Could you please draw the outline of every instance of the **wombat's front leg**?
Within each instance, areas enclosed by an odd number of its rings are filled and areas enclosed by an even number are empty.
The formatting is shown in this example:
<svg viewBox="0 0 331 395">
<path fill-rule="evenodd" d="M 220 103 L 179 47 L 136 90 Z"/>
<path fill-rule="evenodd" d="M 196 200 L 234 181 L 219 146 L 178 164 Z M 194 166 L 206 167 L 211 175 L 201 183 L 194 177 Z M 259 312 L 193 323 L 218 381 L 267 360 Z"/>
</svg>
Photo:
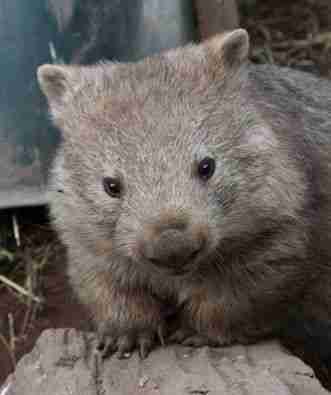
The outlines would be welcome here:
<svg viewBox="0 0 331 395">
<path fill-rule="evenodd" d="M 171 336 L 172 341 L 178 342 L 188 346 L 194 346 L 198 347 L 206 345 L 215 346 L 224 346 L 235 343 L 246 344 L 250 344 L 273 334 L 283 316 L 275 310 L 273 320 L 257 319 L 265 315 L 256 316 L 254 308 L 251 303 L 247 298 L 237 299 L 229 292 L 225 295 L 208 286 L 201 289 L 196 289 L 184 300 L 182 311 L 179 317 L 179 322 L 177 331 Z"/>
<path fill-rule="evenodd" d="M 158 302 L 149 294 L 145 290 L 139 289 L 128 289 L 122 290 L 117 288 L 112 285 L 104 283 L 101 287 L 99 286 L 94 305 L 90 307 L 97 327 L 99 340 L 98 349 L 105 356 L 116 352 L 119 358 L 130 356 L 131 351 L 137 348 L 141 357 L 146 358 L 158 339 L 163 345 L 163 336 L 165 328 L 161 312 L 161 307 Z"/>
<path fill-rule="evenodd" d="M 187 346 L 201 347 L 206 345 L 211 346 L 221 346 L 230 344 L 234 341 L 233 337 L 226 328 L 224 320 L 224 316 L 225 314 L 223 304 L 218 300 L 213 300 L 212 296 L 208 295 L 208 292 L 201 291 L 193 294 L 190 297 L 184 305 L 178 320 L 178 328 L 170 337 L 170 342 L 181 343 Z"/>
</svg>

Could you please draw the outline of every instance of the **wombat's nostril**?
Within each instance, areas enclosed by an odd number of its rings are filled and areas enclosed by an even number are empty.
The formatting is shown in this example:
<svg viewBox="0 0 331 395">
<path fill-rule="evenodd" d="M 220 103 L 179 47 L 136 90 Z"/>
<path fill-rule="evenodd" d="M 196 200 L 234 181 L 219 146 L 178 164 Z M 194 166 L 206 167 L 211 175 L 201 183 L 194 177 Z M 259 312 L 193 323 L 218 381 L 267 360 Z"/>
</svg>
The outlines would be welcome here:
<svg viewBox="0 0 331 395">
<path fill-rule="evenodd" d="M 155 265 L 160 266 L 175 267 L 179 268 L 183 265 L 194 263 L 202 254 L 205 248 L 205 238 L 200 235 L 192 234 L 189 232 L 185 232 L 171 228 L 163 231 L 148 240 L 144 240 L 141 245 L 141 254 L 144 259 Z"/>
</svg>

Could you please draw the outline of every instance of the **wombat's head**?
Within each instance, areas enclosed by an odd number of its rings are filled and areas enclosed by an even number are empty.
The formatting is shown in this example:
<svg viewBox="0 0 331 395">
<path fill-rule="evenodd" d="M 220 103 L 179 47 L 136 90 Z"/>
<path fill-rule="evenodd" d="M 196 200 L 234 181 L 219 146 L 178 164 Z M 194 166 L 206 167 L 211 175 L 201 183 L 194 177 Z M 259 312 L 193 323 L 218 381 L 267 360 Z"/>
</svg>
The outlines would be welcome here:
<svg viewBox="0 0 331 395">
<path fill-rule="evenodd" d="M 208 263 L 212 258 L 221 256 L 221 242 L 251 232 L 255 225 L 255 220 L 267 205 L 266 195 L 271 198 L 272 178 L 265 182 L 272 167 L 272 151 L 276 143 L 272 134 L 262 123 L 246 99 L 248 36 L 242 29 L 214 38 L 201 45 L 193 45 L 130 64 L 105 63 L 89 67 L 50 65 L 41 66 L 38 71 L 39 82 L 48 99 L 54 123 L 62 130 L 63 140 L 55 162 L 52 184 L 53 213 L 59 227 L 68 239 L 73 236 L 97 255 L 119 255 L 138 265 L 148 265 L 166 268 L 171 273 L 180 273 Z"/>
</svg>

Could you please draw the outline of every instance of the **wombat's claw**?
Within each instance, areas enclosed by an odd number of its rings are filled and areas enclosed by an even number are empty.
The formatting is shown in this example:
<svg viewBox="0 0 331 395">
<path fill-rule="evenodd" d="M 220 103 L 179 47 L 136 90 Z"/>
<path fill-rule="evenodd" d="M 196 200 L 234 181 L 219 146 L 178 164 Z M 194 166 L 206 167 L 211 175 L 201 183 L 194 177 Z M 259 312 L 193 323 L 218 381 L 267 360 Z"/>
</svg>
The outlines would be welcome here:
<svg viewBox="0 0 331 395">
<path fill-rule="evenodd" d="M 135 344 L 135 340 L 133 336 L 127 335 L 120 337 L 117 342 L 117 358 L 120 359 L 125 359 L 130 357 Z"/>
<path fill-rule="evenodd" d="M 153 336 L 150 336 L 152 335 L 146 333 L 138 338 L 138 343 L 139 355 L 141 359 L 146 359 L 150 352 L 153 346 L 154 341 L 153 340 Z"/>
<path fill-rule="evenodd" d="M 117 348 L 117 346 L 115 338 L 110 336 L 104 336 L 100 339 L 99 340 L 97 346 L 97 350 L 100 354 L 103 359 L 107 358 L 109 356 L 115 352 Z"/>
<path fill-rule="evenodd" d="M 146 359 L 148 356 L 154 345 L 156 337 L 160 340 L 161 344 L 164 345 L 164 328 L 160 325 L 156 333 L 153 331 L 144 331 L 140 333 L 131 332 L 121 336 L 117 337 L 100 334 L 99 339 L 97 346 L 97 350 L 100 355 L 103 359 L 110 356 L 115 353 L 118 359 L 123 359 L 130 358 L 133 351 L 136 347 L 138 350 L 138 352 L 141 359 Z"/>
<path fill-rule="evenodd" d="M 117 344 L 117 353 L 116 355 L 118 359 L 123 359 L 130 358 L 132 353 L 133 349 L 137 346 L 140 358 L 143 359 L 147 358 L 152 348 L 153 344 L 153 337 L 148 334 L 144 334 L 136 338 L 132 335 L 127 335 L 119 337 Z"/>
<path fill-rule="evenodd" d="M 162 347 L 166 346 L 165 345 L 165 331 L 163 326 L 161 325 L 159 325 L 157 331 L 157 336 L 159 340 Z"/>
<path fill-rule="evenodd" d="M 131 354 L 135 347 L 137 347 L 139 355 L 141 359 L 146 359 L 152 349 L 154 344 L 155 334 L 152 332 L 144 332 L 140 334 L 129 334 L 119 337 L 117 341 L 117 355 L 116 353 L 118 359 L 123 359 L 131 357 Z"/>
</svg>

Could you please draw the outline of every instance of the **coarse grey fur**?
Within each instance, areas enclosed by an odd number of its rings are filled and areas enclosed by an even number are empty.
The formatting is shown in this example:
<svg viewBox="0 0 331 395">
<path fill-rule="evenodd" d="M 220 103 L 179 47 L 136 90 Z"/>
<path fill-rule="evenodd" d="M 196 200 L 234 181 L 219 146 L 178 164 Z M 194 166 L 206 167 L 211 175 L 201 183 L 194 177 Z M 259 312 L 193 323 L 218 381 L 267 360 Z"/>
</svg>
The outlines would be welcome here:
<svg viewBox="0 0 331 395">
<path fill-rule="evenodd" d="M 200 45 L 192 45 L 130 64 L 103 63 L 89 67 L 44 65 L 37 72 L 41 87 L 48 98 L 54 123 L 62 130 L 63 140 L 54 164 L 50 186 L 51 211 L 55 226 L 68 249 L 70 280 L 82 302 L 88 306 L 102 337 L 110 348 L 119 349 L 119 356 L 136 345 L 145 357 L 157 333 L 161 337 L 169 329 L 167 311 L 174 314 L 177 327 L 171 338 L 189 344 L 247 342 L 272 334 L 284 321 L 292 307 L 299 306 L 325 319 L 331 319 L 330 275 L 331 151 L 331 83 L 297 71 L 270 66 L 256 66 L 248 63 L 248 36 L 244 30 L 239 30 L 213 38 Z M 215 174 L 208 181 L 198 177 L 198 163 L 207 156 L 216 160 Z M 121 197 L 109 197 L 103 187 L 103 177 L 116 177 L 123 183 Z"/>
</svg>

